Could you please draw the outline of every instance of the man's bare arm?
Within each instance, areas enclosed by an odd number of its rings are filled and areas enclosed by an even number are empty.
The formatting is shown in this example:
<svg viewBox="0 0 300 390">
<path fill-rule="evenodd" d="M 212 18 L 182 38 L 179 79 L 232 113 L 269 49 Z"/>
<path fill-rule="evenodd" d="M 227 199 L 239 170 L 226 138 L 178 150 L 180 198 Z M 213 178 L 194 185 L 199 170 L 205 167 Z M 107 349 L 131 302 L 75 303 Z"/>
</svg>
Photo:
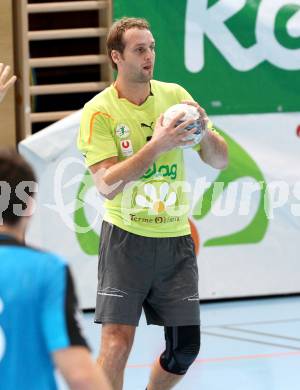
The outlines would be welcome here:
<svg viewBox="0 0 300 390">
<path fill-rule="evenodd" d="M 223 137 L 216 132 L 209 130 L 207 130 L 201 142 L 201 148 L 199 152 L 198 152 L 202 160 L 206 163 L 214 168 L 219 169 L 225 169 L 228 164 L 228 150 L 227 145 Z"/>
<path fill-rule="evenodd" d="M 129 158 L 119 163 L 117 157 L 109 158 L 91 166 L 90 167 L 97 189 L 102 195 L 108 199 L 112 199 L 130 182 L 136 180 L 144 174 L 158 156 L 157 149 L 154 144 L 149 142 L 138 152 Z"/>
<path fill-rule="evenodd" d="M 210 121 L 205 111 L 197 102 L 190 100 L 183 100 L 182 102 L 196 107 L 199 113 L 202 123 L 204 129 L 206 129 L 203 137 L 201 143 L 201 148 L 198 153 L 201 159 L 206 163 L 214 168 L 219 169 L 225 169 L 228 164 L 228 150 L 226 142 L 222 136 L 215 132 L 207 128 Z"/>
<path fill-rule="evenodd" d="M 96 365 L 87 349 L 79 346 L 77 347 L 73 346 L 65 349 L 58 350 L 53 353 L 53 358 L 56 366 L 68 384 L 69 388 L 72 390 L 112 390 L 112 388 L 104 374 Z"/>
<path fill-rule="evenodd" d="M 191 141 L 184 141 L 186 134 L 183 129 L 188 125 L 194 121 L 192 120 L 186 121 L 175 127 L 176 122 L 185 114 L 181 113 L 172 120 L 168 126 L 162 126 L 163 116 L 161 115 L 158 120 L 151 140 L 141 149 L 136 154 L 119 163 L 117 157 L 109 158 L 91 166 L 90 167 L 97 188 L 102 195 L 109 199 L 113 199 L 127 184 L 140 178 L 157 158 L 162 153 L 172 149 L 178 146 L 191 144 Z M 196 129 L 190 131 L 193 133 Z"/>
</svg>

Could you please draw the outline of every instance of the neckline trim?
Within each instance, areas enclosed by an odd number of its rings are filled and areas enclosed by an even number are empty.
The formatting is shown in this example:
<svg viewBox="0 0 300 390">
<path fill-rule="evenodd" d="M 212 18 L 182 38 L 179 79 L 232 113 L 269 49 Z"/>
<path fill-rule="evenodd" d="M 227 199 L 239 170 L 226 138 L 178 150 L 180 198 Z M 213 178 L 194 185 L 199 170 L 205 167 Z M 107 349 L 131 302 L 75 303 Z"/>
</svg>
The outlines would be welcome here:
<svg viewBox="0 0 300 390">
<path fill-rule="evenodd" d="M 147 97 L 145 101 L 140 105 L 138 105 L 129 101 L 128 99 L 119 97 L 118 92 L 115 86 L 115 82 L 111 84 L 112 90 L 113 88 L 113 93 L 114 93 L 116 98 L 120 101 L 135 108 L 136 109 L 141 110 L 145 108 L 151 102 L 153 97 L 154 97 L 153 88 L 153 86 L 151 82 L 152 80 L 149 81 L 150 85 L 150 93 Z"/>
<path fill-rule="evenodd" d="M 26 246 L 25 243 L 23 243 L 17 240 L 17 239 L 10 235 L 5 233 L 0 233 L 0 245 L 8 245 L 21 246 L 25 247 Z"/>
</svg>

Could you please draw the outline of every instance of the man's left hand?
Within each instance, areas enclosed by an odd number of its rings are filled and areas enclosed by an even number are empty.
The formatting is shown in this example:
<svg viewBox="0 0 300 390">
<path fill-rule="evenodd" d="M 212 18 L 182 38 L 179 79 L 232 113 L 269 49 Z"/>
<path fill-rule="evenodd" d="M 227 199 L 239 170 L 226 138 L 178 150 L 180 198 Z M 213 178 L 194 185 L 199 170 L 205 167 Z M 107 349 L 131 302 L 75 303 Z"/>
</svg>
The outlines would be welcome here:
<svg viewBox="0 0 300 390">
<path fill-rule="evenodd" d="M 205 110 L 196 102 L 191 100 L 183 100 L 182 103 L 186 104 L 191 105 L 197 108 L 198 111 L 200 116 L 201 122 L 203 128 L 204 134 L 207 129 L 208 124 L 210 121 L 207 115 Z"/>
<path fill-rule="evenodd" d="M 0 103 L 1 103 L 10 87 L 14 84 L 17 78 L 16 76 L 13 76 L 8 79 L 8 78 L 10 71 L 10 66 L 0 63 Z"/>
</svg>

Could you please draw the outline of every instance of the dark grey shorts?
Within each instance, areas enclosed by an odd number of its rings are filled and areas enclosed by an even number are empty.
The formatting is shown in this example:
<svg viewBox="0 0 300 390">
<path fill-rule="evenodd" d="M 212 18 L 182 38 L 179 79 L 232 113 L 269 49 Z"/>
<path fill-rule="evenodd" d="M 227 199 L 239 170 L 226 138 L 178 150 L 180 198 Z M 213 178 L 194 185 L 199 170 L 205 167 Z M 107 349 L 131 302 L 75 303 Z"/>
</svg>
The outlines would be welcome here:
<svg viewBox="0 0 300 390">
<path fill-rule="evenodd" d="M 171 238 L 151 238 L 132 234 L 104 221 L 102 225 L 100 243 L 98 273 L 98 281 L 95 322 L 100 323 L 112 323 L 138 326 L 143 306 L 148 324 L 171 326 L 200 325 L 198 283 L 198 272 L 193 240 L 190 235 Z"/>
</svg>

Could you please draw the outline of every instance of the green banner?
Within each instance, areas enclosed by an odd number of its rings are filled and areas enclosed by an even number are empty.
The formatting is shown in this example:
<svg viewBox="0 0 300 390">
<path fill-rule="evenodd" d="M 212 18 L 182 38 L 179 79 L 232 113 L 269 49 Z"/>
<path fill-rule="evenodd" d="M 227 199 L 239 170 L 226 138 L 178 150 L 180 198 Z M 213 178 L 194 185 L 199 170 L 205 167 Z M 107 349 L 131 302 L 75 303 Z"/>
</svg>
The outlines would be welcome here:
<svg viewBox="0 0 300 390">
<path fill-rule="evenodd" d="M 150 22 L 152 31 L 157 43 L 156 56 L 155 78 L 163 81 L 179 83 L 187 89 L 211 115 L 300 111 L 300 0 L 294 0 L 174 0 L 170 1 L 148 0 L 114 0 L 114 19 L 124 16 L 144 17 Z"/>
</svg>

